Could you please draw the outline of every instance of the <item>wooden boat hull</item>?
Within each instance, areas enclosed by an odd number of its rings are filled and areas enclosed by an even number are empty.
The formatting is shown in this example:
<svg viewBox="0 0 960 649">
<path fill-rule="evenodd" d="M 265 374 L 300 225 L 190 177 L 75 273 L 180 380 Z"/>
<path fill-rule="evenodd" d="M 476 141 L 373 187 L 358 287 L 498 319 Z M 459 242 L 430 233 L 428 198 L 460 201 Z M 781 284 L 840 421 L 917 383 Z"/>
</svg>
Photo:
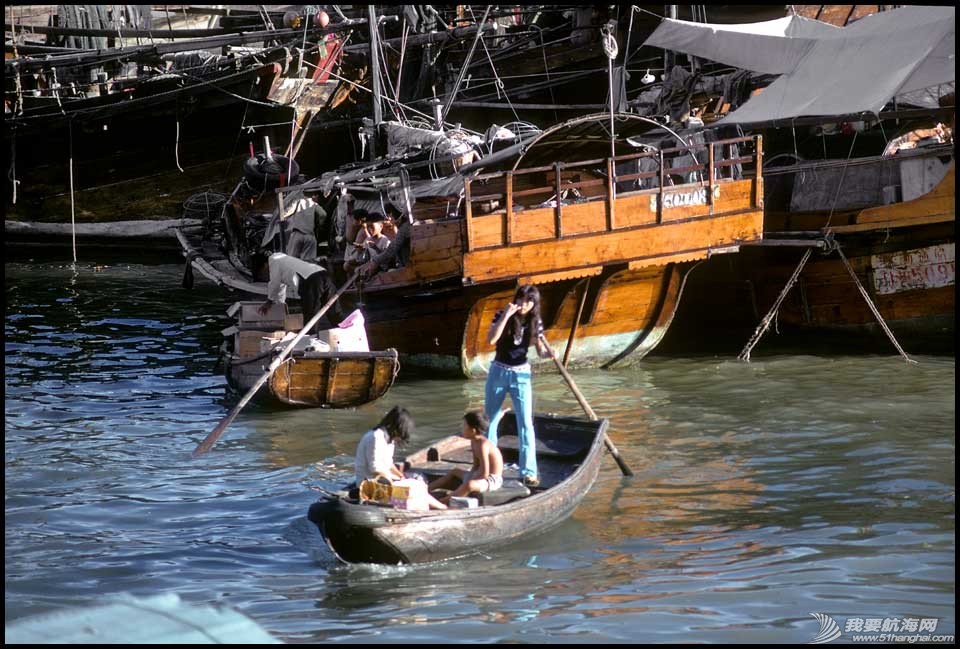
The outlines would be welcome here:
<svg viewBox="0 0 960 649">
<path fill-rule="evenodd" d="M 330 499 L 312 505 L 309 516 L 316 524 L 337 558 L 346 563 L 425 563 L 493 550 L 519 538 L 538 534 L 560 523 L 574 511 L 596 480 L 604 452 L 603 440 L 608 420 L 591 421 L 580 418 L 538 416 L 534 417 L 538 441 L 538 457 L 544 489 L 534 494 L 500 505 L 458 510 L 417 512 L 352 502 L 344 498 Z M 578 451 L 565 458 L 552 457 L 547 449 L 552 443 L 569 445 L 574 440 Z M 515 439 L 515 420 L 506 415 L 501 431 L 501 446 L 509 445 L 511 438 Z M 423 452 L 408 459 L 416 471 Z M 549 479 L 553 470 L 555 482 Z"/>
<path fill-rule="evenodd" d="M 485 376 L 495 350 L 485 341 L 493 315 L 507 304 L 518 284 L 533 283 L 541 291 L 541 312 L 547 338 L 570 365 L 605 366 L 642 358 L 659 343 L 675 315 L 687 273 L 699 262 L 717 254 L 737 252 L 743 244 L 761 240 L 763 224 L 761 162 L 762 141 L 738 138 L 712 143 L 708 151 L 719 152 L 728 145 L 753 144 L 756 152 L 749 157 L 725 159 L 710 155 L 691 166 L 670 165 L 672 154 L 687 153 L 687 147 L 659 152 L 661 170 L 617 175 L 611 158 L 606 176 L 596 170 L 597 160 L 465 177 L 462 212 L 449 213 L 449 200 L 419 201 L 409 236 L 409 257 L 403 267 L 382 271 L 340 299 L 345 309 L 362 308 L 372 348 L 398 348 L 406 365 L 442 369 L 470 377 Z M 250 275 L 240 279 L 212 242 L 192 241 L 179 234 L 191 266 L 219 283 L 264 295 L 267 287 Z M 745 161 L 756 163 L 753 178 L 722 170 Z M 657 181 L 654 188 L 617 189 L 617 180 Z M 544 201 L 543 196 L 576 190 L 580 198 Z M 632 154 L 617 158 L 637 160 L 652 153 Z M 693 181 L 686 172 L 697 172 L 699 180 Z M 347 280 L 344 275 L 334 278 L 338 285 Z M 535 365 L 551 362 L 533 357 Z"/>
<path fill-rule="evenodd" d="M 828 209 L 803 212 L 785 212 L 789 192 L 777 190 L 768 204 L 777 203 L 782 209 L 765 214 L 765 246 L 744 246 L 739 255 L 709 262 L 695 274 L 686 291 L 686 306 L 679 310 L 674 331 L 689 338 L 716 338 L 718 331 L 741 345 L 776 302 L 805 252 L 805 247 L 817 244 L 828 232 L 835 239 L 858 279 L 855 283 L 838 253 L 827 250 L 812 255 L 778 309 L 776 320 L 777 330 L 824 342 L 831 341 L 855 348 L 890 350 L 892 345 L 857 284 L 863 287 L 886 324 L 907 353 L 940 353 L 955 349 L 955 177 L 953 160 L 932 162 L 939 157 L 935 152 L 903 159 L 884 158 L 871 162 L 879 179 L 872 179 L 860 168 L 857 177 L 863 180 L 845 200 L 861 204 L 832 212 Z M 813 205 L 819 196 L 829 208 L 844 169 L 827 169 L 833 176 L 808 174 L 807 186 L 817 182 L 821 190 L 812 196 L 794 193 L 792 202 Z M 893 187 L 910 200 L 862 207 L 862 202 L 877 200 L 882 187 Z M 901 173 L 899 165 L 935 169 L 922 182 L 906 183 L 918 174 Z M 803 233 L 809 237 L 806 241 L 796 238 Z"/>
<path fill-rule="evenodd" d="M 291 361 L 283 363 L 258 391 L 256 398 L 262 402 L 277 405 L 302 407 L 343 408 L 360 406 L 382 397 L 392 385 L 399 370 L 398 353 L 393 349 L 375 352 L 339 352 L 295 353 Z M 251 389 L 262 375 L 270 361 L 269 357 L 254 362 L 240 363 L 235 359 L 227 364 L 227 379 L 232 388 L 244 393 Z"/>
</svg>

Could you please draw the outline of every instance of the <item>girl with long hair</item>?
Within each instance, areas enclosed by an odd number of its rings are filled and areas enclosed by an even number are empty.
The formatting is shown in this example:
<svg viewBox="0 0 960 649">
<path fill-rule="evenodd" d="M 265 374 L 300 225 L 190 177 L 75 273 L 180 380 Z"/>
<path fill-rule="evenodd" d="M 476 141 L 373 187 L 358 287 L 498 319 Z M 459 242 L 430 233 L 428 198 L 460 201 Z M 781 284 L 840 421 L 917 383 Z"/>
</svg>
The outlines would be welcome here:
<svg viewBox="0 0 960 649">
<path fill-rule="evenodd" d="M 490 421 L 487 438 L 496 446 L 502 405 L 508 393 L 511 397 L 516 416 L 520 443 L 520 473 L 526 486 L 535 487 L 539 485 L 533 415 L 532 372 L 526 356 L 531 343 L 535 344 L 539 357 L 546 358 L 550 353 L 540 340 L 543 330 L 540 314 L 540 293 L 536 287 L 528 284 L 518 287 L 512 300 L 507 307 L 496 314 L 490 328 L 488 341 L 496 347 L 495 359 L 491 364 L 485 388 L 485 412 Z"/>
</svg>

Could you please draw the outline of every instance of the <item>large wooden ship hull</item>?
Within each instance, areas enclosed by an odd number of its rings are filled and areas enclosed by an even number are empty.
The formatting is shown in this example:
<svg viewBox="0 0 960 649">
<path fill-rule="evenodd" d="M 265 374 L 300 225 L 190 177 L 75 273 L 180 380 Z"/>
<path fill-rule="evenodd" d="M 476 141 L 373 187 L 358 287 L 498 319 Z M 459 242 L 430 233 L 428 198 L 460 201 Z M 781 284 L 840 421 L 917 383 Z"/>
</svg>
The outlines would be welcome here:
<svg viewBox="0 0 960 649">
<path fill-rule="evenodd" d="M 679 302 L 687 273 L 699 262 L 762 238 L 761 140 L 740 138 L 700 147 L 700 163 L 687 167 L 669 166 L 671 156 L 690 153 L 687 147 L 580 162 L 569 162 L 465 178 L 463 209 L 454 215 L 433 211 L 429 200 L 418 203 L 410 233 L 409 260 L 404 266 L 381 272 L 341 298 L 346 308 L 362 308 L 372 348 L 397 348 L 407 365 L 446 369 L 469 377 L 485 375 L 495 350 L 485 341 L 493 316 L 509 301 L 519 283 L 535 283 L 542 293 L 541 311 L 548 340 L 570 365 L 603 366 L 639 359 L 655 347 L 668 329 Z M 195 269 L 218 282 L 246 292 L 265 294 L 266 284 L 232 274 L 228 258 L 213 244 L 181 234 L 185 254 Z M 613 166 L 651 156 L 661 156 L 661 171 L 629 174 Z M 713 148 L 733 143 L 753 148 L 757 153 L 734 159 L 714 159 Z M 658 182 L 653 189 L 617 191 L 617 183 L 651 179 Z M 728 169 L 737 163 L 754 167 L 746 175 L 735 177 Z M 565 195 L 575 190 L 577 198 L 543 202 L 544 197 Z M 686 182 L 694 172 L 701 174 L 699 182 Z"/>
<path fill-rule="evenodd" d="M 955 161 L 938 162 L 941 152 L 905 158 L 897 166 L 914 168 L 936 163 L 936 176 L 916 183 L 912 189 L 907 185 L 913 174 L 900 173 L 895 176 L 899 189 L 909 200 L 846 211 L 839 215 L 826 212 L 767 218 L 766 232 L 772 236 L 789 229 L 808 228 L 833 236 L 857 277 L 856 283 L 842 259 L 837 254 L 815 256 L 800 274 L 796 293 L 780 309 L 780 322 L 788 327 L 811 332 L 865 334 L 884 340 L 882 326 L 859 292 L 857 281 L 865 289 L 884 321 L 896 336 L 926 349 L 945 345 L 952 348 L 955 330 Z M 769 265 L 761 276 L 753 272 L 760 305 L 771 305 L 798 261 L 792 257 L 783 255 L 778 263 Z"/>
<path fill-rule="evenodd" d="M 809 247 L 817 247 L 777 310 L 777 331 L 825 343 L 833 340 L 851 348 L 891 349 L 884 324 L 908 352 L 940 352 L 955 349 L 955 161 L 941 159 L 943 150 L 896 159 L 875 160 L 874 165 L 887 165 L 890 170 L 877 174 L 876 184 L 897 182 L 898 195 L 903 187 L 898 166 L 906 160 L 911 167 L 926 159 L 937 159 L 945 169 L 905 192 L 908 200 L 837 210 L 771 210 L 765 217 L 763 245 L 742 247 L 740 254 L 709 263 L 692 275 L 685 295 L 698 309 L 681 309 L 677 318 L 678 331 L 689 337 L 718 334 L 741 344 L 775 303 Z M 828 189 L 819 193 L 831 201 L 841 169 L 819 170 L 819 182 Z M 863 186 L 850 183 L 851 192 L 869 197 Z M 874 304 L 884 323 L 879 322 L 869 303 Z M 850 267 L 833 248 L 838 245 Z M 860 286 L 866 291 L 870 303 L 860 294 Z M 854 160 L 868 169 L 869 162 Z M 810 192 L 804 200 L 813 201 Z"/>
</svg>

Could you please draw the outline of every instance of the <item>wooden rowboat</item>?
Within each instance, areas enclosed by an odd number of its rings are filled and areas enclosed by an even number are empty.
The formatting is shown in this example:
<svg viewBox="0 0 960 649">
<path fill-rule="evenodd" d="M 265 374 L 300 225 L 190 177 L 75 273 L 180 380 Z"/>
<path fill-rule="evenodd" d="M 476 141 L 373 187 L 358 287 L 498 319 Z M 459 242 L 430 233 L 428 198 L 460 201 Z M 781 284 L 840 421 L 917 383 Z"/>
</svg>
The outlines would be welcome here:
<svg viewBox="0 0 960 649">
<path fill-rule="evenodd" d="M 491 550 L 522 537 L 538 534 L 558 524 L 571 515 L 596 480 L 604 450 L 603 439 L 609 421 L 535 414 L 534 421 L 537 439 L 537 458 L 541 484 L 532 491 L 523 485 L 515 468 L 504 468 L 504 487 L 494 492 L 477 495 L 481 505 L 475 508 L 422 511 L 407 511 L 384 505 L 361 503 L 345 491 L 329 495 L 309 508 L 308 518 L 315 523 L 336 557 L 344 563 L 367 563 L 388 564 L 432 562 Z M 470 441 L 452 435 L 406 458 L 411 471 L 422 473 L 431 480 L 442 475 L 452 467 L 471 468 Z M 498 443 L 506 463 L 517 462 L 518 444 L 515 417 L 509 412 L 501 421 Z"/>
<path fill-rule="evenodd" d="M 307 347 L 295 349 L 258 391 L 254 398 L 266 404 L 305 407 L 342 408 L 354 407 L 374 401 L 384 395 L 393 384 L 400 367 L 397 350 L 391 348 L 381 351 L 348 351 L 326 347 L 324 352 Z M 284 334 L 299 331 L 303 324 L 302 313 L 289 314 L 285 304 L 275 304 L 267 314 L 257 313 L 258 302 L 237 302 L 227 313 L 236 319 L 236 325 L 223 330 L 225 341 L 222 349 L 227 381 L 232 389 L 242 394 L 252 389 L 284 346 L 279 340 Z"/>
<path fill-rule="evenodd" d="M 394 348 L 382 351 L 358 352 L 293 352 L 287 361 L 280 366 L 255 396 L 261 402 L 287 406 L 341 408 L 355 407 L 374 401 L 384 395 L 392 385 L 399 370 L 398 354 Z M 227 378 L 231 387 L 242 394 L 251 389 L 270 363 L 272 355 L 246 361 L 239 359 L 227 360 Z"/>
</svg>

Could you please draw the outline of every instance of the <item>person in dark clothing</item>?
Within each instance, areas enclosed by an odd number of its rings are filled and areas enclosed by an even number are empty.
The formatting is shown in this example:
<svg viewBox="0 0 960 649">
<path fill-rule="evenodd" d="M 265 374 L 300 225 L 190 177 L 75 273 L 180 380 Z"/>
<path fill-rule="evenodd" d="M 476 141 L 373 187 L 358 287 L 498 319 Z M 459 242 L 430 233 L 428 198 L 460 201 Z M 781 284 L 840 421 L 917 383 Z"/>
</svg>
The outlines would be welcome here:
<svg viewBox="0 0 960 649">
<path fill-rule="evenodd" d="M 516 415 L 520 447 L 520 471 L 525 485 L 534 487 L 539 485 L 537 467 L 535 434 L 533 424 L 533 401 L 531 368 L 527 360 L 527 353 L 532 341 L 535 345 L 539 356 L 543 358 L 549 357 L 549 351 L 540 339 L 544 331 L 540 315 L 540 294 L 536 287 L 530 284 L 518 287 L 512 302 L 496 314 L 490 328 L 488 341 L 496 346 L 495 360 L 491 364 L 485 388 L 485 413 L 490 422 L 487 438 L 496 446 L 498 435 L 497 429 L 502 415 L 501 407 L 507 395 L 510 395 Z"/>
</svg>

